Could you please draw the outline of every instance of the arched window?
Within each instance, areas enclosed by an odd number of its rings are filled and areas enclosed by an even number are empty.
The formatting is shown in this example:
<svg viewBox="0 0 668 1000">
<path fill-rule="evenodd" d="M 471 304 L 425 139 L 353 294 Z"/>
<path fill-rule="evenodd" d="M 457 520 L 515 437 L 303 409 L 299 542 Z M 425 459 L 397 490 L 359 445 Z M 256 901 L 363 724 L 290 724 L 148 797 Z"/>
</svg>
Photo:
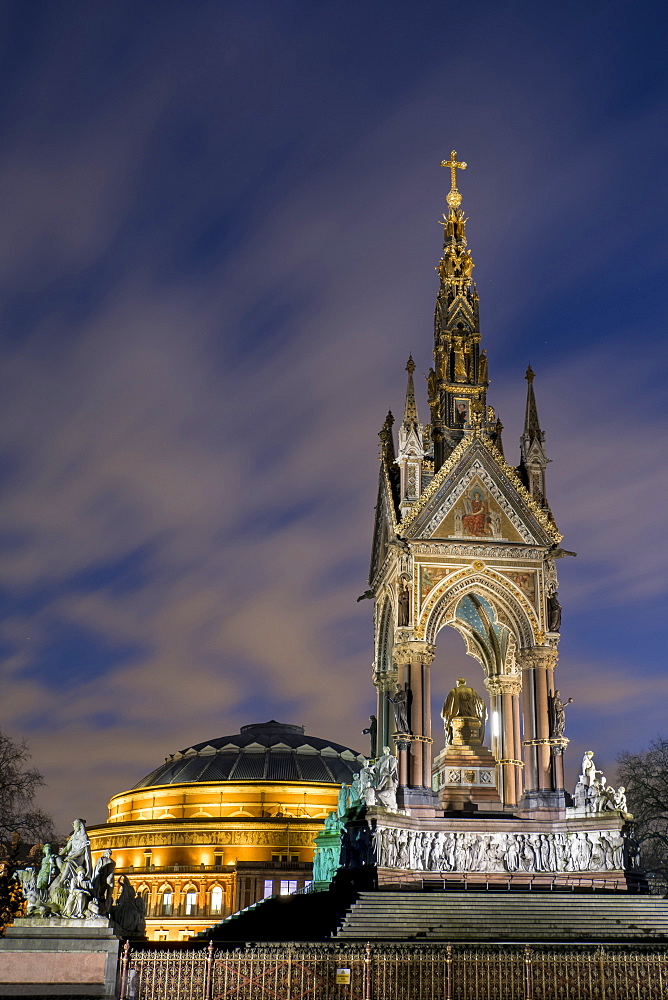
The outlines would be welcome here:
<svg viewBox="0 0 668 1000">
<path fill-rule="evenodd" d="M 218 915 L 222 913 L 223 895 L 223 889 L 219 886 L 215 886 L 211 891 L 211 915 Z"/>
<path fill-rule="evenodd" d="M 197 892 L 192 889 L 188 889 L 185 894 L 185 915 L 190 916 L 195 915 L 197 910 Z"/>
<path fill-rule="evenodd" d="M 137 891 L 137 896 L 141 899 L 143 906 L 144 914 L 148 915 L 149 911 L 149 907 L 150 899 L 151 894 L 150 889 L 146 884 L 142 884 Z"/>
<path fill-rule="evenodd" d="M 162 916 L 168 916 L 172 914 L 173 906 L 173 895 L 172 890 L 168 889 L 162 892 L 161 900 Z"/>
</svg>

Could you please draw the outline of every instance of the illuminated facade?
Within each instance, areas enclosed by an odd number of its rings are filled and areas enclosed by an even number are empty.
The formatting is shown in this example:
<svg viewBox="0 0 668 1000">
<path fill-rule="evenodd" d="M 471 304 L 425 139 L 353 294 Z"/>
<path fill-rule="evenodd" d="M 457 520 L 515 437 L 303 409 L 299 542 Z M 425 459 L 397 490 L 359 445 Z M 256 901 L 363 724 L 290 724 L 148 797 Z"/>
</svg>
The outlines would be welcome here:
<svg viewBox="0 0 668 1000">
<path fill-rule="evenodd" d="M 95 859 L 104 847 L 111 847 L 119 875 L 126 875 L 144 902 L 147 915 L 147 935 L 150 940 L 183 940 L 268 895 L 295 892 L 311 880 L 314 838 L 322 829 L 326 815 L 336 808 L 341 783 L 349 784 L 364 762 L 361 755 L 341 745 L 305 735 L 303 727 L 272 722 L 242 727 L 241 733 L 200 744 L 173 755 L 132 789 L 114 796 L 109 803 L 108 823 L 88 830 Z"/>
</svg>

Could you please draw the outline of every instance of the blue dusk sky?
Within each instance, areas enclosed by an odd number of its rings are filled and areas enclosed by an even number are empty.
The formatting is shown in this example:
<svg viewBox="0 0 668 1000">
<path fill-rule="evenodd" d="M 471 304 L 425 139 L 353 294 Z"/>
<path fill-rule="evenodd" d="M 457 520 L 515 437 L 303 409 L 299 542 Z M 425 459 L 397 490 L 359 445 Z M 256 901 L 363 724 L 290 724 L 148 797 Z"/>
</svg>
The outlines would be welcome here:
<svg viewBox="0 0 668 1000">
<path fill-rule="evenodd" d="M 666 314 L 668 111 L 667 8 L 654 2 L 449 2 L 225 0 L 6 0 L 0 7 L 0 576 L 3 731 L 27 739 L 49 784 L 40 797 L 63 830 L 74 815 L 101 823 L 109 795 L 128 788 L 175 750 L 272 717 L 306 726 L 309 733 L 365 750 L 364 728 L 373 709 L 371 603 L 355 601 L 366 587 L 377 477 L 378 431 L 388 408 L 401 413 L 408 351 L 415 357 L 421 417 L 428 418 L 422 375 L 430 365 L 442 214 L 450 178 L 438 164 L 454 148 L 470 166 L 460 176 L 492 382 L 489 398 L 503 421 L 506 458 L 516 463 L 530 361 L 550 459 L 547 492 L 566 546 L 579 554 L 558 564 L 563 618 L 559 687 L 568 698 L 569 781 L 589 747 L 611 778 L 617 753 L 668 732 L 666 642 L 668 443 Z M 441 700 L 460 671 L 481 686 L 481 668 L 446 629 L 435 668 L 435 698 Z"/>
</svg>

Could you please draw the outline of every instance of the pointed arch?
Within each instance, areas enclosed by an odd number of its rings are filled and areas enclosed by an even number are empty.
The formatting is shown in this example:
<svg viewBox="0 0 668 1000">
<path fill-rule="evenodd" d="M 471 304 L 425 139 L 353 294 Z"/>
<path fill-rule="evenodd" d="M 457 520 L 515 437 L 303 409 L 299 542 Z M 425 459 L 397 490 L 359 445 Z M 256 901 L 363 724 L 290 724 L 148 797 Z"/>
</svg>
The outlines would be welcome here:
<svg viewBox="0 0 668 1000">
<path fill-rule="evenodd" d="M 389 594 L 385 591 L 378 619 L 376 660 L 376 669 L 378 673 L 385 673 L 392 668 L 392 661 L 394 609 Z"/>
<path fill-rule="evenodd" d="M 467 568 L 444 579 L 433 591 L 424 609 L 419 630 L 426 641 L 433 644 L 440 629 L 446 625 L 452 625 L 463 633 L 455 614 L 457 606 L 463 597 L 470 594 L 480 594 L 491 604 L 500 623 L 507 626 L 518 647 L 532 646 L 541 627 L 536 612 L 521 591 L 506 578 L 488 568 L 473 574 Z"/>
</svg>

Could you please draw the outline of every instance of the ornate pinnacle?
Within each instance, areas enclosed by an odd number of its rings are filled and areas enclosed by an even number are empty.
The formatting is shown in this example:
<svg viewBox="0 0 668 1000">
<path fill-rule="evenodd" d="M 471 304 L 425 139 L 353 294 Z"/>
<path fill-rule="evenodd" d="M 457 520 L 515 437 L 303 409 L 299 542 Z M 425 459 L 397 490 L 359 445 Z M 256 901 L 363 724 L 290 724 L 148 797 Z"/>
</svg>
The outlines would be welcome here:
<svg viewBox="0 0 668 1000">
<path fill-rule="evenodd" d="M 531 366 L 529 365 L 526 370 L 525 377 L 529 384 L 532 384 L 535 377 L 535 374 Z"/>
<path fill-rule="evenodd" d="M 406 367 L 408 374 L 403 421 L 403 425 L 412 424 L 417 424 L 418 420 L 417 408 L 415 398 L 413 376 L 416 366 L 410 354 Z"/>
<path fill-rule="evenodd" d="M 447 203 L 452 210 L 458 209 L 462 201 L 462 196 L 457 187 L 457 181 L 456 172 L 458 168 L 463 170 L 467 168 L 466 162 L 461 162 L 457 161 L 457 153 L 453 149 L 450 160 L 445 160 L 441 162 L 441 166 L 449 168 L 451 173 L 451 189 L 446 198 Z"/>
</svg>

